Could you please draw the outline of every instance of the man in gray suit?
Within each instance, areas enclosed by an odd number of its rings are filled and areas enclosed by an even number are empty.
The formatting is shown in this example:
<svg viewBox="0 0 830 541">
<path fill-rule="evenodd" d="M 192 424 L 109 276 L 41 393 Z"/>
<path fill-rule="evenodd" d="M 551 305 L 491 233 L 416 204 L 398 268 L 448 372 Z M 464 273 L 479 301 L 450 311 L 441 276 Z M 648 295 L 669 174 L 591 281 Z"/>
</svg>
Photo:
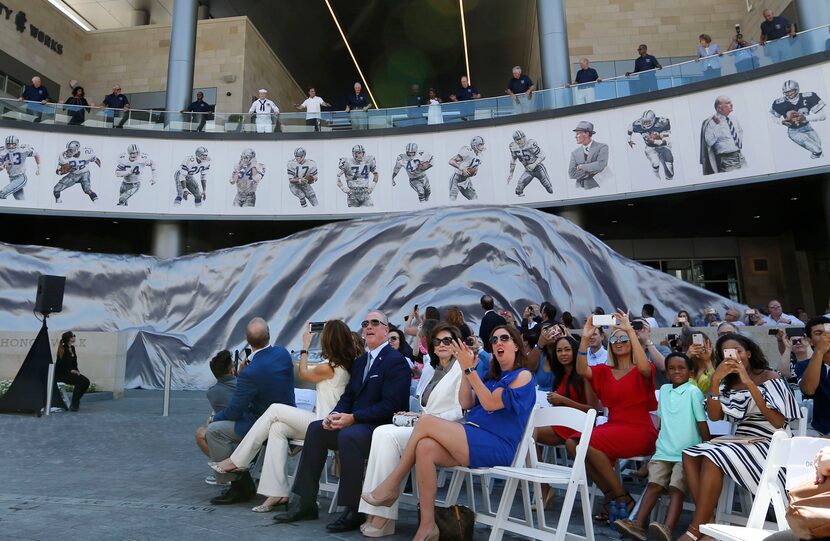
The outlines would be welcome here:
<svg viewBox="0 0 830 541">
<path fill-rule="evenodd" d="M 609 151 L 608 145 L 594 141 L 592 137 L 595 133 L 593 123 L 585 121 L 580 121 L 574 130 L 576 142 L 580 145 L 571 153 L 569 168 L 569 177 L 576 180 L 576 187 L 588 190 L 599 187 L 599 184 L 594 177 L 603 171 L 608 167 Z"/>
</svg>

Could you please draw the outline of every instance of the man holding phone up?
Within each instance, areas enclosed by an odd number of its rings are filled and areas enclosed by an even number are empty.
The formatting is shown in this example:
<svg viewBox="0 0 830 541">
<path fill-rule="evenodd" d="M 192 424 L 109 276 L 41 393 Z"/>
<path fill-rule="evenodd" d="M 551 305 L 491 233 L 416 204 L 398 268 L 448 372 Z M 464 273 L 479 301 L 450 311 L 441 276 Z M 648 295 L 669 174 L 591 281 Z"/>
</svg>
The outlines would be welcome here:
<svg viewBox="0 0 830 541">
<path fill-rule="evenodd" d="M 810 319 L 805 327 L 807 340 L 813 348 L 813 354 L 810 360 L 797 363 L 795 369 L 796 373 L 799 378 L 799 385 L 805 397 L 814 398 L 812 427 L 826 437 L 830 437 L 830 318 L 821 316 Z"/>
</svg>

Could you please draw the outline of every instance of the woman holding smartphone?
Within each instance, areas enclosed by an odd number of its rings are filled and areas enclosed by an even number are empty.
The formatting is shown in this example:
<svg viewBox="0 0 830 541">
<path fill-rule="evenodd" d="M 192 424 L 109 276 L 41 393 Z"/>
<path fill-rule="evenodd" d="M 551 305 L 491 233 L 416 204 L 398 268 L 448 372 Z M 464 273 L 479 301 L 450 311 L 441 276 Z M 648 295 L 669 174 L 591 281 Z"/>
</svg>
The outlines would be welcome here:
<svg viewBox="0 0 830 541">
<path fill-rule="evenodd" d="M 734 436 L 718 438 L 686 449 L 683 455 L 684 474 L 689 490 L 696 505 L 692 520 L 687 532 L 681 538 L 696 541 L 700 535 L 699 525 L 711 520 L 721 492 L 724 475 L 729 475 L 736 483 L 756 494 L 773 433 L 779 429 L 787 429 L 792 421 L 801 417 L 801 412 L 787 383 L 769 365 L 760 347 L 747 337 L 730 333 L 718 339 L 715 349 L 716 368 L 710 379 L 710 389 L 707 394 L 706 407 L 709 418 L 715 422 L 725 418 L 738 424 Z M 785 493 L 783 472 L 779 472 L 781 494 Z"/>
<path fill-rule="evenodd" d="M 272 404 L 255 423 L 229 458 L 219 462 L 209 462 L 209 466 L 219 473 L 245 470 L 267 440 L 268 444 L 257 492 L 268 497 L 264 503 L 253 508 L 253 512 L 271 512 L 276 506 L 287 505 L 290 488 L 285 470 L 289 451 L 289 440 L 304 438 L 309 424 L 328 415 L 336 405 L 350 379 L 350 373 L 353 362 L 360 352 L 347 325 L 340 320 L 331 320 L 326 322 L 320 335 L 323 363 L 308 367 L 308 349 L 315 334 L 311 332 L 311 323 L 307 325 L 303 339 L 298 376 L 301 380 L 316 383 L 316 404 L 314 412 L 282 404 Z"/>
</svg>

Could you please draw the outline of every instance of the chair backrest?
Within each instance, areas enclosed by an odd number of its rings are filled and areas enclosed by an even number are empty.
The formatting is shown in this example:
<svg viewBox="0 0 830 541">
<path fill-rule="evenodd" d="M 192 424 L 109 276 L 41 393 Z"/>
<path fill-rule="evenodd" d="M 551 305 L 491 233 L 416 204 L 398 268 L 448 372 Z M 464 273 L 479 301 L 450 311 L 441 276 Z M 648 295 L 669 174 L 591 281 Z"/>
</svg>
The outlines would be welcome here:
<svg viewBox="0 0 830 541">
<path fill-rule="evenodd" d="M 790 437 L 785 430 L 777 430 L 772 438 L 766 462 L 753 503 L 747 524 L 747 528 L 763 528 L 765 518 L 771 501 L 775 511 L 776 521 L 780 530 L 789 529 L 785 518 L 787 502 L 786 494 L 780 491 L 777 479 L 780 468 L 786 468 L 787 489 L 815 478 L 815 469 L 812 463 L 816 454 L 821 448 L 830 446 L 830 441 L 824 438 Z"/>
<path fill-rule="evenodd" d="M 792 433 L 799 437 L 804 437 L 806 436 L 808 421 L 808 410 L 806 406 L 801 406 L 800 409 L 802 415 L 800 419 L 797 419 L 792 423 L 791 428 Z"/>
<path fill-rule="evenodd" d="M 559 406 L 534 410 L 532 426 L 539 427 L 560 426 L 580 431 L 581 435 L 574 459 L 574 475 L 578 475 L 584 467 L 585 460 L 597 413 L 595 409 L 591 409 L 587 412 L 564 406 Z M 531 467 L 536 467 L 538 463 L 536 452 L 531 452 L 530 457 Z"/>
<path fill-rule="evenodd" d="M 527 464 L 530 457 L 534 457 L 536 453 L 534 447 L 533 434 L 535 426 L 534 421 L 537 412 L 546 410 L 552 408 L 535 408 L 531 411 L 526 424 L 520 442 L 510 467 L 521 467 Z"/>
</svg>

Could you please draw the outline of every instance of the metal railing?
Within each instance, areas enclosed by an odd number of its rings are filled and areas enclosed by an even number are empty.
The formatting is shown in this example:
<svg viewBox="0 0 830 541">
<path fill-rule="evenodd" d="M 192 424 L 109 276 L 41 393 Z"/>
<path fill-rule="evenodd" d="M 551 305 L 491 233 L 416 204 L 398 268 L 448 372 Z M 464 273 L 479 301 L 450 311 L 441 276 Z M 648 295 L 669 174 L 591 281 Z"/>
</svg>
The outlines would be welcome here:
<svg viewBox="0 0 830 541">
<path fill-rule="evenodd" d="M 830 46 L 830 24 L 800 32 L 795 38 L 786 37 L 762 45 L 754 44 L 708 57 L 665 66 L 661 69 L 604 79 L 599 82 L 573 85 L 534 92 L 529 100 L 523 94 L 515 99 L 505 96 L 416 107 L 388 108 L 354 112 L 320 112 L 315 120 L 308 113 L 283 113 L 273 116 L 267 131 L 300 132 L 398 128 L 418 125 L 452 123 L 503 117 L 532 112 L 550 110 L 597 101 L 601 101 L 683 86 L 703 80 L 744 72 L 827 50 Z M 0 119 L 106 128 L 124 128 L 156 131 L 238 133 L 257 133 L 257 123 L 254 116 L 246 112 L 191 113 L 133 109 L 126 110 L 24 101 L 0 98 Z"/>
</svg>

